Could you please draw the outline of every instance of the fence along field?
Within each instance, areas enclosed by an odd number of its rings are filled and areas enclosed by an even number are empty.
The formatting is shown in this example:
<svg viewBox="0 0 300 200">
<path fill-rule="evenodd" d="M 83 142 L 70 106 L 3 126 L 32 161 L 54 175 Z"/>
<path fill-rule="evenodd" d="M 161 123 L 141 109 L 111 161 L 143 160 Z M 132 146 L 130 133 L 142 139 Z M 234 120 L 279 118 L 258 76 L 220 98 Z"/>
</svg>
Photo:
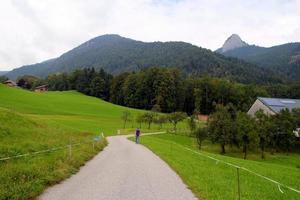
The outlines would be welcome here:
<svg viewBox="0 0 300 200">
<path fill-rule="evenodd" d="M 142 143 L 166 161 L 183 179 L 186 183 L 200 199 L 288 199 L 299 199 L 300 195 L 299 184 L 300 184 L 299 173 L 299 169 L 279 165 L 271 163 L 266 163 L 249 160 L 245 160 L 204 152 L 192 147 L 186 137 L 167 134 L 167 135 L 146 136 L 142 138 Z"/>
<path fill-rule="evenodd" d="M 1 171 L 0 176 L 0 199 L 23 199 L 34 198 L 39 194 L 48 186 L 56 183 L 64 179 L 77 171 L 81 165 L 90 159 L 106 145 L 105 139 L 93 144 L 92 139 L 97 136 L 102 132 L 108 135 L 115 134 L 117 129 L 122 122 L 120 118 L 121 113 L 128 108 L 114 105 L 95 98 L 86 96 L 76 92 L 71 91 L 67 92 L 58 92 L 36 93 L 20 89 L 8 87 L 0 84 L 0 157 L 3 159 L 0 162 Z M 144 112 L 139 110 L 129 109 L 133 113 Z M 88 142 L 87 144 L 77 145 L 77 143 Z M 14 158 L 8 160 L 7 157 Z M 72 151 L 70 156 L 70 147 Z"/>
<path fill-rule="evenodd" d="M 90 159 L 106 145 L 106 140 L 101 140 L 93 145 L 92 139 L 103 132 L 106 136 L 116 134 L 118 129 L 123 128 L 123 122 L 121 118 L 122 113 L 126 110 L 131 112 L 133 116 L 146 111 L 127 108 L 109 103 L 97 98 L 87 96 L 74 91 L 37 93 L 15 88 L 11 88 L 4 85 L 0 84 L 0 158 L 3 158 L 0 162 L 1 171 L 0 176 L 0 199 L 23 199 L 34 198 L 48 186 L 56 183 L 64 179 L 77 171 L 81 165 Z M 77 145 L 77 143 L 87 142 L 87 144 Z M 70 147 L 72 151 L 70 156 Z M 132 126 L 131 122 L 128 126 Z"/>
<path fill-rule="evenodd" d="M 25 115 L 6 109 L 0 108 L 0 199 L 27 199 L 34 198 L 44 190 L 48 186 L 56 183 L 66 178 L 77 171 L 81 165 L 82 165 L 105 147 L 107 141 L 103 138 L 95 138 L 95 134 L 88 132 L 82 132 L 59 126 L 49 125 L 41 120 L 33 119 Z M 97 141 L 93 141 L 94 137 Z"/>
</svg>

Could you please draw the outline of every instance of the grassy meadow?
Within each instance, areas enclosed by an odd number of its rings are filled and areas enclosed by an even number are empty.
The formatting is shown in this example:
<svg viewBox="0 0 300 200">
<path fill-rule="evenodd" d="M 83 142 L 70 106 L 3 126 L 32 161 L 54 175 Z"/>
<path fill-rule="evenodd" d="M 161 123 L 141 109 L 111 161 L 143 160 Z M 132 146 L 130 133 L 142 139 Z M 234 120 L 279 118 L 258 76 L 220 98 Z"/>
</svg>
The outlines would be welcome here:
<svg viewBox="0 0 300 200">
<path fill-rule="evenodd" d="M 48 186 L 56 183 L 68 177 L 79 169 L 82 165 L 105 147 L 106 143 L 105 138 L 95 143 L 94 149 L 92 143 L 93 133 L 76 131 L 76 130 L 49 124 L 43 122 L 43 120 L 35 120 L 20 114 L 6 109 L 0 108 L 0 158 L 35 152 L 58 147 L 66 147 L 69 143 L 73 144 L 81 142 L 83 144 L 73 147 L 71 156 L 70 158 L 68 148 L 61 149 L 55 152 L 51 152 L 33 156 L 28 156 L 4 161 L 0 161 L 0 199 L 30 199 L 35 197 L 43 191 Z"/>
<path fill-rule="evenodd" d="M 183 180 L 199 199 L 212 199 L 216 200 L 233 199 L 238 199 L 237 192 L 237 169 L 235 168 L 199 155 L 184 148 L 185 147 L 189 148 L 197 152 L 243 167 L 268 177 L 293 188 L 300 190 L 300 154 L 292 154 L 288 155 L 284 154 L 267 155 L 266 161 L 259 159 L 259 155 L 253 153 L 249 160 L 245 160 L 241 159 L 242 155 L 238 155 L 238 153 L 232 153 L 228 155 L 220 155 L 217 151 L 217 147 L 208 143 L 204 143 L 203 150 L 199 151 L 195 139 L 183 135 L 167 134 L 160 134 L 162 135 L 145 136 L 141 138 L 141 143 L 147 147 L 164 160 L 181 176 Z M 291 191 L 283 187 L 279 188 L 283 191 L 281 192 L 277 185 L 240 169 L 240 189 L 241 199 L 256 200 L 266 199 L 275 200 L 283 200 L 281 199 L 295 200 L 300 199 L 300 194 Z"/>
<path fill-rule="evenodd" d="M 0 158 L 39 151 L 81 142 L 85 144 L 73 146 L 71 159 L 67 148 L 54 152 L 30 156 L 4 161 L 0 161 L 0 199 L 29 199 L 34 198 L 44 190 L 48 186 L 56 183 L 68 177 L 79 169 L 86 161 L 90 159 L 105 147 L 107 140 L 102 140 L 96 144 L 94 149 L 91 140 L 102 132 L 107 136 L 116 134 L 118 129 L 123 129 L 123 122 L 120 117 L 124 110 L 129 110 L 133 116 L 145 111 L 118 106 L 93 97 L 86 96 L 75 91 L 55 92 L 37 93 L 15 88 L 11 88 L 0 84 Z M 133 122 L 129 122 L 126 129 L 120 133 L 131 133 L 134 126 L 138 126 Z M 159 127 L 153 126 L 153 130 Z"/>
<path fill-rule="evenodd" d="M 144 111 L 135 109 L 131 109 L 109 103 L 97 98 L 87 96 L 77 92 L 73 91 L 37 93 L 15 88 L 10 88 L 0 84 L 0 107 L 8 109 L 25 115 L 33 119 L 42 120 L 52 125 L 57 125 L 76 130 L 97 133 L 103 132 L 107 135 L 115 135 L 117 130 L 123 128 L 123 122 L 120 117 L 124 110 L 129 110 L 132 114 L 134 116 Z M 132 126 L 129 122 L 127 126 Z"/>
</svg>

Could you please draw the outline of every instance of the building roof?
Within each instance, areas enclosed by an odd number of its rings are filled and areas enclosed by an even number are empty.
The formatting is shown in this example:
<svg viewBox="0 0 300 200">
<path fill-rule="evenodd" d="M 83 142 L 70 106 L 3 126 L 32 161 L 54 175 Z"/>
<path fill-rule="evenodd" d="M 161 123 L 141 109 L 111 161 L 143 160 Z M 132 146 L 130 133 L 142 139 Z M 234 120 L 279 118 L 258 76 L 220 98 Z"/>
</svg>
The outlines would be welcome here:
<svg viewBox="0 0 300 200">
<path fill-rule="evenodd" d="M 262 103 L 268 107 L 273 111 L 276 113 L 279 113 L 281 110 L 286 109 L 292 110 L 292 109 L 296 108 L 300 108 L 300 99 L 288 99 L 276 98 L 272 98 L 258 97 L 258 98 Z"/>
<path fill-rule="evenodd" d="M 37 87 L 34 89 L 39 89 L 44 88 L 49 86 L 47 85 L 42 85 Z"/>
<path fill-rule="evenodd" d="M 8 80 L 3 83 L 8 84 L 17 85 L 16 82 L 15 82 L 11 80 Z"/>
</svg>

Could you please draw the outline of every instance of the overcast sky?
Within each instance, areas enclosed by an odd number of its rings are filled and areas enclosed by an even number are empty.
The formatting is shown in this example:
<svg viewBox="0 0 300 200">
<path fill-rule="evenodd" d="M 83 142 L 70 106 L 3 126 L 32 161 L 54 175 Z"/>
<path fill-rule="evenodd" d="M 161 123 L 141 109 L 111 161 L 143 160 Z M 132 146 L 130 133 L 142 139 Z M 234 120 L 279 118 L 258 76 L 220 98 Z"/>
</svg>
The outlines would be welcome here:
<svg viewBox="0 0 300 200">
<path fill-rule="evenodd" d="M 51 58 L 57 57 L 63 53 L 94 37 L 105 34 L 112 33 L 142 41 L 183 41 L 214 50 L 221 46 L 226 39 L 233 33 L 239 34 L 245 42 L 262 46 L 269 46 L 296 41 L 300 41 L 300 0 L 252 0 L 248 1 L 242 0 L 1 0 L 0 9 L 0 70 L 8 70 L 28 64 L 39 62 Z"/>
</svg>

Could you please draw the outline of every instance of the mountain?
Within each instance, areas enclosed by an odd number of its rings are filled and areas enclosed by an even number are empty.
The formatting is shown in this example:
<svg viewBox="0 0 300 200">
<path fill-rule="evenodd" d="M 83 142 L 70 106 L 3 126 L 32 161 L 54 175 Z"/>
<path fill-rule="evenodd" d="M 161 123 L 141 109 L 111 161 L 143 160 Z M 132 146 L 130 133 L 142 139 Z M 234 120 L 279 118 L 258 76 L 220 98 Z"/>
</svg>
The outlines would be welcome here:
<svg viewBox="0 0 300 200">
<path fill-rule="evenodd" d="M 286 79 L 293 80 L 300 80 L 300 43 L 289 43 L 266 48 L 254 45 L 249 45 L 236 48 L 222 52 L 218 49 L 217 51 L 227 57 L 232 57 L 244 60 L 244 61 L 252 63 L 260 66 L 266 69 L 271 70 L 278 74 L 285 77 Z"/>
<path fill-rule="evenodd" d="M 151 42 L 147 43 L 126 38 L 116 35 L 103 35 L 90 40 L 54 59 L 31 65 L 24 66 L 13 70 L 6 75 L 13 79 L 25 74 L 43 77 L 53 73 L 71 72 L 72 70 L 88 67 L 93 67 L 97 69 L 102 68 L 110 73 L 117 74 L 126 71 L 133 71 L 153 66 L 168 67 L 177 67 L 188 74 L 206 74 L 217 77 L 225 77 L 242 82 L 265 82 L 274 81 L 272 71 L 265 71 L 259 67 L 234 58 L 227 58 L 222 55 L 218 54 L 206 49 L 198 47 L 188 43 L 180 42 Z"/>
<path fill-rule="evenodd" d="M 235 34 L 232 34 L 225 42 L 221 48 L 216 51 L 219 53 L 224 53 L 228 51 L 243 47 L 245 47 L 249 46 L 248 44 L 241 39 L 239 35 Z"/>
<path fill-rule="evenodd" d="M 0 71 L 0 76 L 4 75 L 9 71 Z"/>
</svg>

